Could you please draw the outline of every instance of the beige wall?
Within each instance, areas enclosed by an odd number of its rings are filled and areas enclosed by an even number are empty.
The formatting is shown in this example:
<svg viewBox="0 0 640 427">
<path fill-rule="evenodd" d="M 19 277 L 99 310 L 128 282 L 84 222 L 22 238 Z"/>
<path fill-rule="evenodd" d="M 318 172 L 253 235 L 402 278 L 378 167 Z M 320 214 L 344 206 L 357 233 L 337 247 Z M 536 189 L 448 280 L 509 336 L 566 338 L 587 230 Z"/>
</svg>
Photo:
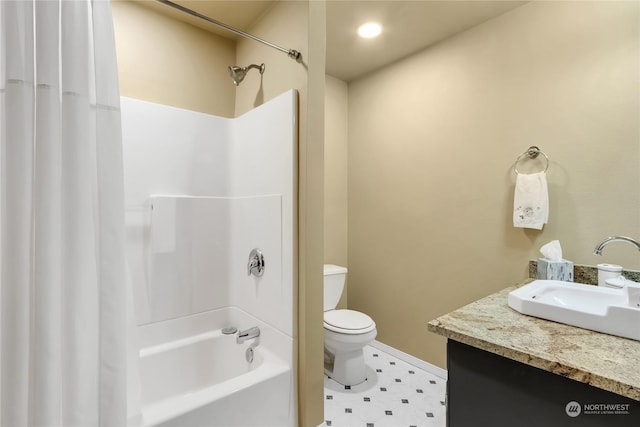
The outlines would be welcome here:
<svg viewBox="0 0 640 427">
<path fill-rule="evenodd" d="M 325 160 L 324 193 L 324 263 L 347 266 L 347 208 L 348 204 L 347 191 L 347 152 L 348 130 L 348 88 L 347 83 L 327 75 L 325 91 L 325 143 L 324 152 Z M 347 308 L 347 293 L 346 288 L 339 303 L 338 308 Z"/>
<path fill-rule="evenodd" d="M 427 332 L 427 321 L 500 289 L 518 283 L 526 277 L 528 259 L 538 257 L 538 248 L 548 241 L 559 238 L 566 258 L 585 265 L 613 261 L 638 270 L 640 258 L 631 246 L 609 247 L 601 259 L 591 255 L 595 244 L 607 236 L 618 234 L 640 237 L 640 174 L 638 2 L 532 2 L 362 79 L 348 84 L 348 213 L 349 307 L 370 314 L 376 322 L 380 341 L 435 364 L 445 366 L 445 340 Z M 516 229 L 512 225 L 515 158 L 531 145 L 538 145 L 552 160 L 549 168 L 550 218 L 543 231 Z"/>
<path fill-rule="evenodd" d="M 236 62 L 240 65 L 265 63 L 266 69 L 261 78 L 256 72 L 249 73 L 237 90 L 236 107 L 237 116 L 294 87 L 299 93 L 299 175 L 298 250 L 299 254 L 298 289 L 298 371 L 299 421 L 301 426 L 315 426 L 323 422 L 323 360 L 322 285 L 323 239 L 323 172 L 324 117 L 325 2 L 282 1 L 275 4 L 249 32 L 288 49 L 296 49 L 302 53 L 302 62 L 295 62 L 284 53 L 252 41 L 244 40 L 238 41 Z"/>
<path fill-rule="evenodd" d="M 308 74 L 304 63 L 299 63 L 289 57 L 284 53 L 263 44 L 247 39 L 240 39 L 237 44 L 236 57 L 236 64 L 242 66 L 265 63 L 265 70 L 262 76 L 255 70 L 251 70 L 236 90 L 236 103 L 235 114 L 238 116 L 252 109 L 292 88 L 298 89 L 301 101 L 306 100 L 307 96 L 307 84 Z M 288 49 L 295 49 L 302 53 L 304 62 L 308 61 L 308 42 L 307 38 L 308 26 L 308 6 L 306 2 L 288 1 L 282 1 L 277 3 L 249 30 L 252 34 Z M 301 102 L 301 116 L 306 115 L 306 107 L 305 102 Z"/>
<path fill-rule="evenodd" d="M 113 1 L 112 6 L 121 95 L 129 97 L 225 117 L 234 117 L 235 87 L 228 76 L 227 67 L 235 63 L 235 42 L 210 33 L 190 25 L 165 16 L 143 5 L 149 2 L 141 1 Z"/>
<path fill-rule="evenodd" d="M 300 426 L 315 426 L 324 422 L 324 372 L 323 351 L 324 339 L 323 316 L 323 266 L 324 244 L 323 240 L 324 226 L 323 194 L 324 190 L 324 126 L 325 77 L 326 5 L 324 0 L 309 1 L 309 19 L 308 88 L 306 136 L 306 145 L 300 141 L 299 184 L 299 270 L 299 347 L 298 358 L 300 366 L 298 381 L 300 388 L 298 395 L 300 412 L 299 420 Z M 301 120 L 301 134 L 303 123 Z"/>
</svg>

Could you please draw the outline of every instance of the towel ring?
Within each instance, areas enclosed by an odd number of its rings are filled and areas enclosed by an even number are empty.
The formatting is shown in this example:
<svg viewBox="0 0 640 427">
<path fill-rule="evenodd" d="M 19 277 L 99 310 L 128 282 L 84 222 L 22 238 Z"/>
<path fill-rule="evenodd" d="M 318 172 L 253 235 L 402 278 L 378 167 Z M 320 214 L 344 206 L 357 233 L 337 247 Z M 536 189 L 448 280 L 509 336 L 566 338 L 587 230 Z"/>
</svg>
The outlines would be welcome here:
<svg viewBox="0 0 640 427">
<path fill-rule="evenodd" d="M 528 149 L 517 157 L 514 163 L 514 170 L 516 174 L 520 174 L 517 168 L 517 163 L 521 160 L 526 156 L 530 159 L 535 159 L 541 154 L 545 157 L 546 163 L 543 172 L 547 172 L 549 165 L 549 157 L 542 151 L 541 151 L 539 147 L 535 146 L 530 146 Z"/>
</svg>

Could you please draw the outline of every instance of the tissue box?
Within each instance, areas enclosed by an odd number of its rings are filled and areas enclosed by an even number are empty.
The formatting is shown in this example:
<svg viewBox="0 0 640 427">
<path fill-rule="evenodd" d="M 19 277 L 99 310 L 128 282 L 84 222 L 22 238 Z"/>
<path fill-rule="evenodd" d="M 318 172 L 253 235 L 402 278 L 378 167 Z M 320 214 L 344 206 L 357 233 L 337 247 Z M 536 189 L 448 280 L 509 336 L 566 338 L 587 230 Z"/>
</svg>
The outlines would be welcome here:
<svg viewBox="0 0 640 427">
<path fill-rule="evenodd" d="M 555 261 L 539 258 L 537 262 L 537 279 L 556 280 L 573 282 L 573 262 L 567 260 Z"/>
</svg>

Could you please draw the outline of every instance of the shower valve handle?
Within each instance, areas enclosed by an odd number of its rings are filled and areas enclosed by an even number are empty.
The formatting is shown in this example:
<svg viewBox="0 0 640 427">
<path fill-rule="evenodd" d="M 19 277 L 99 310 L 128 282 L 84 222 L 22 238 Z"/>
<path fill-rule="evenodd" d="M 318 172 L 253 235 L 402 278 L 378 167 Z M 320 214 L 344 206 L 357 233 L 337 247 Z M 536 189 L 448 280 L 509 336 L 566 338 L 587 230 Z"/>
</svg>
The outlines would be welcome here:
<svg viewBox="0 0 640 427">
<path fill-rule="evenodd" d="M 265 267 L 265 262 L 264 257 L 261 250 L 255 247 L 250 253 L 247 268 L 248 276 L 253 275 L 257 277 L 261 277 L 264 273 Z"/>
</svg>

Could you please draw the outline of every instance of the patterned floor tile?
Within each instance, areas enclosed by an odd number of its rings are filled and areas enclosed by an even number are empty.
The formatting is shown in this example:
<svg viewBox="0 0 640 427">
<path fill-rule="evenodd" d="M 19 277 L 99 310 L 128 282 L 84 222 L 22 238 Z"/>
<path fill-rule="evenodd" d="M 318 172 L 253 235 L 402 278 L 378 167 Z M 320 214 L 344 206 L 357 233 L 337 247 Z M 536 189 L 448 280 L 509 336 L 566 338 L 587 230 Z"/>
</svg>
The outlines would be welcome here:
<svg viewBox="0 0 640 427">
<path fill-rule="evenodd" d="M 446 381 L 380 350 L 366 345 L 364 352 L 367 369 L 367 382 L 347 388 L 326 376 L 324 380 L 325 396 L 325 426 L 332 427 L 407 427 L 414 426 L 445 427 L 445 405 Z"/>
</svg>

